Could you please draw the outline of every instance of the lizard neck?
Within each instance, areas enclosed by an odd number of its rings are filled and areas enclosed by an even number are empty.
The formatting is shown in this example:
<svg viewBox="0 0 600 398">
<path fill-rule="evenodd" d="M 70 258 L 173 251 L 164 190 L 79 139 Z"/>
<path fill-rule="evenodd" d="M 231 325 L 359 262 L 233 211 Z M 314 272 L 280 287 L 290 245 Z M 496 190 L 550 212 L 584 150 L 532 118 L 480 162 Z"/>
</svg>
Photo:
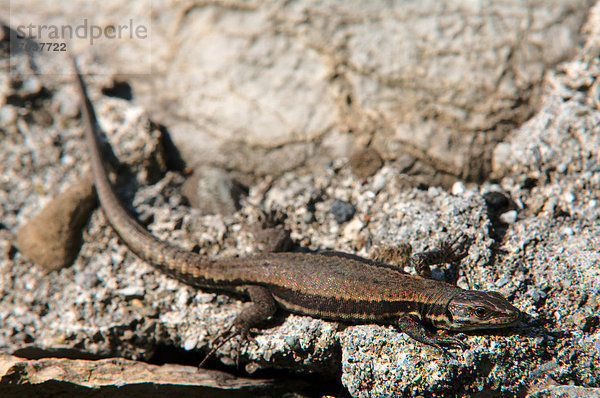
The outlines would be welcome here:
<svg viewBox="0 0 600 398">
<path fill-rule="evenodd" d="M 451 320 L 448 314 L 448 305 L 451 299 L 457 294 L 464 290 L 458 287 L 443 282 L 430 280 L 432 283 L 427 283 L 425 288 L 418 294 L 416 300 L 418 304 L 418 310 L 421 320 L 438 328 L 449 329 Z"/>
</svg>

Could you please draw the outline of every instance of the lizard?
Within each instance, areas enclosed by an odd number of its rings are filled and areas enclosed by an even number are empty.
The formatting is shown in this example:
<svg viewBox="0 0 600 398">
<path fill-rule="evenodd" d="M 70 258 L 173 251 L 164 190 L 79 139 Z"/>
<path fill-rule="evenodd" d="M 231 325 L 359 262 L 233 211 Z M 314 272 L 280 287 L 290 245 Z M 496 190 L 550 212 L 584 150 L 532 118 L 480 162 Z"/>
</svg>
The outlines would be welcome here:
<svg viewBox="0 0 600 398">
<path fill-rule="evenodd" d="M 351 323 L 372 323 L 392 325 L 420 343 L 434 347 L 446 353 L 444 346 L 466 347 L 457 337 L 431 332 L 431 328 L 459 331 L 500 328 L 515 326 L 521 318 L 521 312 L 499 293 L 491 291 L 467 290 L 445 282 L 406 273 L 398 266 L 364 258 L 357 255 L 333 251 L 273 252 L 257 254 L 246 257 L 215 258 L 188 251 L 154 236 L 127 212 L 116 194 L 104 162 L 98 136 L 100 129 L 82 76 L 73 58 L 77 86 L 95 188 L 102 209 L 108 222 L 120 238 L 134 254 L 160 271 L 198 289 L 207 289 L 244 294 L 252 303 L 239 313 L 229 327 L 212 342 L 220 340 L 221 344 L 212 349 L 211 354 L 229 339 L 238 336 L 240 341 L 249 338 L 249 331 L 274 315 L 277 309 L 327 320 Z M 445 249 L 434 249 L 429 251 L 411 254 L 410 261 L 418 270 L 427 270 L 429 266 L 448 262 L 449 251 Z"/>
</svg>

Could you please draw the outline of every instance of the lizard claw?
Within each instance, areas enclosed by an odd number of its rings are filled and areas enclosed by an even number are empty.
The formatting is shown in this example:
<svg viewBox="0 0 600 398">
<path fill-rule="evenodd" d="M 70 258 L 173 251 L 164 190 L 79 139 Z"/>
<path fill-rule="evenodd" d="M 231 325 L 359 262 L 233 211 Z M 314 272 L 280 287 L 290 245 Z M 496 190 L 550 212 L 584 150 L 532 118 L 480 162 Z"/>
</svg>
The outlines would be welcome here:
<svg viewBox="0 0 600 398">
<path fill-rule="evenodd" d="M 437 335 L 433 338 L 436 343 L 432 345 L 436 348 L 441 352 L 443 356 L 448 357 L 457 361 L 457 357 L 445 348 L 440 345 L 451 346 L 457 347 L 464 351 L 469 346 L 461 340 L 455 337 L 442 334 L 441 335 Z"/>
<path fill-rule="evenodd" d="M 236 337 L 240 337 L 235 349 L 236 355 L 236 363 L 239 363 L 239 353 L 241 342 L 246 339 L 248 334 L 248 330 L 244 330 L 244 328 L 240 328 L 234 321 L 228 328 L 217 335 L 209 344 L 211 348 L 209 351 L 198 365 L 198 369 L 202 368 L 209 358 L 213 356 L 215 353 L 217 351 L 229 341 Z"/>
<path fill-rule="evenodd" d="M 465 234 L 461 233 L 449 241 L 443 242 L 441 245 L 442 250 L 443 250 L 447 253 L 447 257 L 449 260 L 456 261 L 460 260 L 465 257 L 468 253 L 468 249 L 471 238 Z"/>
<path fill-rule="evenodd" d="M 258 342 L 254 336 L 260 333 L 259 329 L 254 328 L 250 329 L 247 329 L 243 332 L 238 335 L 240 337 L 237 341 L 235 350 L 236 360 L 236 366 L 239 367 L 239 357 L 241 352 L 247 353 L 247 350 L 250 345 L 254 345 L 257 349 L 260 347 Z"/>
<path fill-rule="evenodd" d="M 232 350 L 235 354 L 235 360 L 236 366 L 239 366 L 240 353 L 251 344 L 254 344 L 257 348 L 259 345 L 253 334 L 258 334 L 258 329 L 250 329 L 233 321 L 229 327 L 214 338 L 209 345 L 211 348 L 210 350 L 198 365 L 199 369 L 203 367 L 206 362 L 211 356 L 228 342 L 237 337 L 234 350 Z"/>
<path fill-rule="evenodd" d="M 445 344 L 443 345 L 458 347 L 463 350 L 467 349 L 468 345 L 461 340 L 456 337 L 450 336 L 443 334 L 435 336 L 435 341 L 440 344 Z"/>
</svg>

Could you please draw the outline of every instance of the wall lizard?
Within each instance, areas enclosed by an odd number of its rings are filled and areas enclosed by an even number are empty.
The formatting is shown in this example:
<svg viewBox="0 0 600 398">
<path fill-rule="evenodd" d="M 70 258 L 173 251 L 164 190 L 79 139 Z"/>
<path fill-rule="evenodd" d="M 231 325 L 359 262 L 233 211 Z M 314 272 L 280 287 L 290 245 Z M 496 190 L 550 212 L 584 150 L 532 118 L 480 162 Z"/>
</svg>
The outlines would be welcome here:
<svg viewBox="0 0 600 398">
<path fill-rule="evenodd" d="M 466 290 L 444 282 L 403 273 L 399 267 L 340 252 L 292 252 L 259 254 L 243 258 L 211 258 L 187 251 L 157 238 L 130 216 L 118 199 L 106 170 L 98 140 L 97 121 L 82 78 L 73 59 L 85 128 L 85 132 L 96 191 L 106 218 L 121 239 L 133 253 L 162 272 L 196 288 L 206 288 L 243 293 L 253 302 L 237 316 L 230 327 L 219 336 L 221 344 L 233 337 L 247 338 L 249 330 L 273 315 L 278 308 L 295 313 L 323 319 L 359 323 L 393 324 L 400 330 L 421 343 L 433 346 L 445 352 L 441 345 L 465 347 L 462 341 L 455 337 L 430 333 L 425 326 L 458 331 L 507 327 L 517 325 L 521 313 L 497 292 Z M 411 263 L 423 267 L 448 261 L 448 250 L 433 250 L 412 255 Z"/>
</svg>

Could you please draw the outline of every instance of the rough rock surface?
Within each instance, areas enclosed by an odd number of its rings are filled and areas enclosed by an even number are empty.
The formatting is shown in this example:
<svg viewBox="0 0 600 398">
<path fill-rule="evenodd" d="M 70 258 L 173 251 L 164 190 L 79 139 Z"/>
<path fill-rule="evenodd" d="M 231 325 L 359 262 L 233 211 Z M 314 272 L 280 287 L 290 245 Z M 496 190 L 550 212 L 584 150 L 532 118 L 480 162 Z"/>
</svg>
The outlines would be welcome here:
<svg viewBox="0 0 600 398">
<path fill-rule="evenodd" d="M 91 46 L 74 46 L 73 50 L 98 64 L 93 71 L 102 73 L 111 68 L 118 74 L 139 74 L 130 80 L 136 100 L 152 113 L 154 120 L 166 126 L 189 166 L 208 165 L 233 172 L 240 181 L 250 186 L 257 177 L 279 175 L 287 170 L 320 169 L 330 161 L 371 146 L 389 160 L 398 160 L 398 166 L 421 183 L 449 185 L 459 177 L 480 181 L 488 176 L 492 149 L 509 131 L 531 117 L 539 102 L 539 86 L 546 71 L 573 55 L 591 0 L 471 1 L 440 0 L 391 2 L 271 1 L 266 2 L 135 0 L 124 4 L 108 0 L 105 13 L 94 9 L 89 20 L 103 28 L 131 19 L 151 29 L 151 40 L 99 40 Z M 11 21 L 14 26 L 51 19 L 54 24 L 75 24 L 90 7 L 82 0 L 76 8 L 71 0 L 46 3 L 31 0 L 11 1 Z"/>
<path fill-rule="evenodd" d="M 289 172 L 274 180 L 266 179 L 251 187 L 248 202 L 233 216 L 202 216 L 198 210 L 189 208 L 181 196 L 182 176 L 171 172 L 162 177 L 160 141 L 140 107 L 123 100 L 100 96 L 98 86 L 106 82 L 87 78 L 100 121 L 118 158 L 134 170 L 136 178 L 120 178 L 120 192 L 153 234 L 188 249 L 211 255 L 243 255 L 256 250 L 252 225 L 257 222 L 253 204 L 285 211 L 292 236 L 301 246 L 317 249 L 335 249 L 369 256 L 376 246 L 388 246 L 407 241 L 420 251 L 463 233 L 473 238 L 467 255 L 458 268 L 453 265 L 434 268 L 433 277 L 455 281 L 461 287 L 499 291 L 527 314 L 519 328 L 493 333 L 471 333 L 461 336 L 470 347 L 453 361 L 383 325 L 350 326 L 294 315 L 279 314 L 240 357 L 244 370 L 250 373 L 276 369 L 302 374 L 315 372 L 331 382 L 339 378 L 352 396 L 451 395 L 559 396 L 563 394 L 595 395 L 600 384 L 600 331 L 598 318 L 600 281 L 600 199 L 599 78 L 600 6 L 592 10 L 586 29 L 586 44 L 577 56 L 549 73 L 543 85 L 540 113 L 509 135 L 493 152 L 495 184 L 455 184 L 451 193 L 438 188 L 413 189 L 395 163 L 388 163 L 365 181 L 355 178 L 346 159 L 338 159 L 322 172 L 310 174 Z M 22 57 L 1 58 L 0 79 L 0 254 L 0 350 L 25 356 L 58 350 L 148 360 L 169 349 L 175 358 L 199 361 L 211 338 L 226 326 L 246 303 L 226 296 L 194 290 L 159 274 L 128 252 L 108 226 L 101 211 L 94 212 L 84 235 L 84 244 L 73 266 L 48 275 L 12 248 L 14 232 L 86 170 L 86 153 L 70 80 L 27 75 Z M 341 225 L 330 211 L 336 199 L 353 204 L 355 215 Z M 233 365 L 232 345 L 226 345 L 216 355 L 220 362 Z M 8 75 L 8 62 L 22 75 Z"/>
</svg>

